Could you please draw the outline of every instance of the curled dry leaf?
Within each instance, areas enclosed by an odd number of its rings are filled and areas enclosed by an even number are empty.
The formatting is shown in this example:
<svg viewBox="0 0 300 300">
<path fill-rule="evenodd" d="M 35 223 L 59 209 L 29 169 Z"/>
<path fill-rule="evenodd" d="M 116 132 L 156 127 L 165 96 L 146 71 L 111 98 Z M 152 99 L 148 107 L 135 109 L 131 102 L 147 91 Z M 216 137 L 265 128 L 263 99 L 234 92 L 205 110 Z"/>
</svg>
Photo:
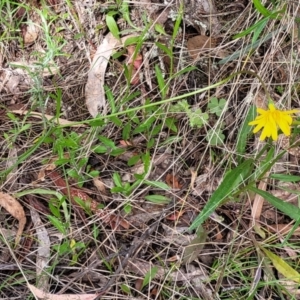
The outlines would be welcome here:
<svg viewBox="0 0 300 300">
<path fill-rule="evenodd" d="M 182 184 L 180 184 L 177 177 L 173 174 L 170 173 L 166 175 L 166 182 L 171 188 L 176 189 L 180 189 L 182 188 Z"/>
<path fill-rule="evenodd" d="M 252 224 L 256 233 L 260 235 L 263 238 L 265 238 L 265 234 L 263 230 L 261 230 L 261 225 L 260 227 L 259 221 L 262 211 L 264 200 L 265 199 L 261 196 L 257 194 L 256 194 L 254 199 L 251 212 L 252 220 Z M 265 191 L 268 183 L 262 180 L 259 184 L 258 188 Z M 269 172 L 266 175 L 267 179 L 268 178 Z"/>
<path fill-rule="evenodd" d="M 131 80 L 131 84 L 136 85 L 139 83 L 139 72 L 138 72 L 141 66 L 143 61 L 143 57 L 142 54 L 138 53 L 134 59 L 133 55 L 134 57 L 135 48 L 137 48 L 133 45 L 131 45 L 127 47 L 128 58 L 127 65 L 128 65 L 132 68 L 132 72 L 131 76 L 132 76 Z"/>
<path fill-rule="evenodd" d="M 181 211 L 177 211 L 167 216 L 166 219 L 172 221 L 178 221 L 181 216 L 185 213 L 185 210 L 179 210 Z"/>
<path fill-rule="evenodd" d="M 6 209 L 11 215 L 19 221 L 18 231 L 17 232 L 15 240 L 15 241 L 16 246 L 19 242 L 24 229 L 26 223 L 26 219 L 24 210 L 20 203 L 14 198 L 8 194 L 1 192 L 0 193 L 0 205 Z"/>
<path fill-rule="evenodd" d="M 98 191 L 99 191 L 103 194 L 106 195 L 107 193 L 106 187 L 102 180 L 98 177 L 99 178 L 94 177 L 93 180 L 93 182 Z"/>
<path fill-rule="evenodd" d="M 58 295 L 47 293 L 44 292 L 32 285 L 28 283 L 27 284 L 27 285 L 32 294 L 36 297 L 43 300 L 92 300 L 96 299 L 97 295 L 98 294 L 64 294 Z"/>
<path fill-rule="evenodd" d="M 33 23 L 29 23 L 22 31 L 23 38 L 24 42 L 24 44 L 28 45 L 33 43 L 37 38 L 39 34 L 39 31 L 38 26 L 37 26 Z"/>
<path fill-rule="evenodd" d="M 199 55 L 203 49 L 215 48 L 216 46 L 216 41 L 214 38 L 208 37 L 204 35 L 199 35 L 189 39 L 187 42 L 187 48 L 190 56 L 195 60 L 199 57 Z"/>
<path fill-rule="evenodd" d="M 54 116 L 40 113 L 26 110 L 12 110 L 13 113 L 21 115 L 25 115 L 29 114 L 31 117 L 35 117 L 41 119 L 45 118 L 48 120 L 52 120 L 56 123 L 60 125 L 68 125 L 71 127 L 87 127 L 87 125 L 83 124 L 74 124 L 74 122 L 65 119 L 59 118 L 57 118 Z"/>
<path fill-rule="evenodd" d="M 111 33 L 108 33 L 97 50 L 94 56 L 92 63 L 91 68 L 88 74 L 88 78 L 85 89 L 86 103 L 88 109 L 90 113 L 93 117 L 96 117 L 98 113 L 98 109 L 103 109 L 103 114 L 106 115 L 106 104 L 104 86 L 104 79 L 107 66 L 109 60 L 112 53 L 119 42 Z"/>
<path fill-rule="evenodd" d="M 101 44 L 98 48 L 93 58 L 91 68 L 88 74 L 88 79 L 85 88 L 86 105 L 92 117 L 96 117 L 99 113 L 98 109 L 103 109 L 103 114 L 104 116 L 107 112 L 105 94 L 104 88 L 105 74 L 106 70 L 110 57 L 117 46 L 119 46 L 124 43 L 127 39 L 137 35 L 130 35 L 122 38 L 121 42 L 117 39 L 110 33 L 108 33 L 103 40 Z"/>
<path fill-rule="evenodd" d="M 130 223 L 125 220 L 125 219 L 121 217 L 116 215 L 117 214 L 112 213 L 107 210 L 99 210 L 95 211 L 99 217 L 100 217 L 102 222 L 109 225 L 112 229 L 116 230 L 129 229 L 130 225 Z"/>
<path fill-rule="evenodd" d="M 30 209 L 31 217 L 32 222 L 33 222 L 37 237 L 38 241 L 37 255 L 36 264 L 36 272 L 38 279 L 37 286 L 45 292 L 49 291 L 50 284 L 49 283 L 49 275 L 45 270 L 48 266 L 50 258 L 50 247 L 51 245 L 49 235 L 38 213 L 35 209 Z"/>
</svg>

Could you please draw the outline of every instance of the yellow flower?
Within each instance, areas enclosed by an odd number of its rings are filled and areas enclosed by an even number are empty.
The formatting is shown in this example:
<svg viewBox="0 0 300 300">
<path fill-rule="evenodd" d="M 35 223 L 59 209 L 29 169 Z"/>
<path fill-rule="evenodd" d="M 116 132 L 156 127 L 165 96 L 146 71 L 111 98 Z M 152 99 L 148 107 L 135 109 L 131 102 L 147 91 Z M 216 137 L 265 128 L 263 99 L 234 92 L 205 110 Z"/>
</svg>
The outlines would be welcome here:
<svg viewBox="0 0 300 300">
<path fill-rule="evenodd" d="M 248 123 L 250 125 L 256 125 L 252 133 L 256 133 L 263 128 L 260 138 L 261 141 L 265 140 L 267 136 L 268 137 L 272 137 L 273 140 L 276 141 L 278 137 L 278 126 L 287 137 L 291 134 L 291 129 L 292 119 L 291 115 L 300 111 L 296 110 L 282 111 L 276 109 L 273 103 L 269 103 L 268 110 L 260 109 L 262 108 L 257 108 L 257 113 L 259 114 L 256 119 Z"/>
</svg>

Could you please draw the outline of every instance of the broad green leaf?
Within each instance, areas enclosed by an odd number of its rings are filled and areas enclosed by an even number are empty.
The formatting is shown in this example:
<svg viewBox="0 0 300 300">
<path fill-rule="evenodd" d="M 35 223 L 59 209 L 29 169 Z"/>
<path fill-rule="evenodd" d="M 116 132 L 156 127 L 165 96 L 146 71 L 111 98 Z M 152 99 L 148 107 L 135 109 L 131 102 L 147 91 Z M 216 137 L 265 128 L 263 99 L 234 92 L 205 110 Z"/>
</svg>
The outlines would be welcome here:
<svg viewBox="0 0 300 300">
<path fill-rule="evenodd" d="M 98 145 L 94 147 L 93 151 L 96 153 L 100 154 L 107 153 L 108 151 L 107 147 L 102 145 Z"/>
<path fill-rule="evenodd" d="M 175 124 L 176 123 L 176 119 L 174 118 L 166 118 L 165 121 L 166 124 L 169 129 L 176 133 L 177 133 L 177 128 Z"/>
<path fill-rule="evenodd" d="M 49 208 L 51 212 L 56 218 L 60 219 L 61 217 L 60 211 L 59 208 L 56 207 L 53 203 L 49 202 Z"/>
<path fill-rule="evenodd" d="M 124 47 L 126 47 L 130 45 L 135 45 L 141 42 L 141 36 L 136 36 L 134 37 L 130 37 L 125 40 Z"/>
<path fill-rule="evenodd" d="M 157 42 L 154 44 L 164 52 L 164 53 L 170 57 L 172 56 L 172 51 L 167 47 L 165 45 L 158 42 Z"/>
<path fill-rule="evenodd" d="M 186 67 L 177 72 L 169 78 L 172 79 L 176 78 L 184 74 L 194 70 L 198 70 L 197 69 L 195 66 L 190 66 Z"/>
<path fill-rule="evenodd" d="M 39 188 L 35 189 L 25 190 L 21 192 L 19 192 L 14 194 L 14 197 L 18 198 L 29 194 L 33 194 L 48 195 L 52 195 L 56 196 L 61 202 L 63 199 L 63 195 L 56 191 L 50 190 Z"/>
<path fill-rule="evenodd" d="M 183 256 L 182 261 L 182 263 L 190 263 L 196 259 L 201 252 L 204 246 L 204 244 L 207 238 L 207 233 L 203 227 L 201 226 L 200 226 L 197 231 L 197 236 L 193 239 L 189 245 L 185 247 Z"/>
<path fill-rule="evenodd" d="M 162 73 L 158 65 L 156 63 L 155 68 L 155 72 L 158 84 L 162 99 L 164 99 L 166 95 L 167 89 L 167 87 Z"/>
<path fill-rule="evenodd" d="M 209 143 L 212 146 L 216 146 L 224 144 L 225 135 L 223 134 L 222 130 L 218 128 L 217 129 L 213 129 L 213 128 L 207 131 L 206 139 Z"/>
<path fill-rule="evenodd" d="M 113 149 L 116 148 L 115 143 L 111 140 L 104 136 L 99 136 L 98 139 L 106 146 Z"/>
<path fill-rule="evenodd" d="M 288 202 L 286 202 L 280 199 L 265 191 L 256 188 L 251 186 L 249 186 L 249 190 L 253 191 L 253 192 L 258 194 L 261 196 L 272 205 L 282 212 L 283 213 L 293 219 L 297 221 L 300 217 L 300 209 L 296 206 Z"/>
<path fill-rule="evenodd" d="M 154 26 L 154 29 L 159 33 L 164 34 L 162 35 L 167 35 L 167 34 L 164 29 L 162 25 L 158 23 L 157 22 Z"/>
<path fill-rule="evenodd" d="M 86 200 L 81 199 L 80 197 L 74 196 L 74 201 L 78 204 L 79 204 L 80 207 L 83 208 L 88 215 L 91 215 L 92 211 L 91 213 L 91 202 Z"/>
<path fill-rule="evenodd" d="M 264 24 L 270 19 L 268 18 L 264 18 L 260 20 L 256 23 L 245 30 L 233 36 L 233 39 L 235 39 L 243 37 L 247 35 L 253 31 L 257 28 L 262 26 L 262 24 Z"/>
<path fill-rule="evenodd" d="M 140 159 L 141 161 L 141 155 L 137 154 L 139 155 L 134 155 L 131 157 L 129 159 L 127 163 L 128 166 L 132 166 L 136 164 Z"/>
<path fill-rule="evenodd" d="M 131 292 L 130 287 L 126 284 L 121 284 L 120 287 L 123 292 L 129 295 L 131 294 Z"/>
<path fill-rule="evenodd" d="M 103 126 L 105 122 L 104 121 L 103 119 L 99 119 L 95 118 L 96 119 L 88 120 L 88 124 L 92 127 L 99 127 Z"/>
<path fill-rule="evenodd" d="M 170 107 L 169 111 L 172 112 L 176 112 L 180 113 L 184 112 L 189 113 L 191 112 L 190 107 L 190 106 L 187 101 L 188 100 L 182 100 L 180 101 L 179 101 L 175 104 L 170 106 Z"/>
<path fill-rule="evenodd" d="M 114 14 L 115 16 L 116 12 L 109 12 L 106 16 L 106 24 L 109 29 L 109 30 L 115 38 L 119 40 L 120 39 L 119 34 L 119 29 L 115 20 L 113 16 Z"/>
<path fill-rule="evenodd" d="M 126 152 L 126 149 L 124 148 L 118 148 L 118 147 L 114 149 L 110 152 L 111 157 L 112 156 L 118 156 Z"/>
<path fill-rule="evenodd" d="M 132 205 L 129 203 L 128 203 L 124 205 L 123 209 L 126 214 L 130 214 L 132 210 Z"/>
<path fill-rule="evenodd" d="M 257 26 L 254 30 L 254 32 L 252 40 L 252 44 L 254 44 L 258 39 L 258 38 L 265 27 L 268 21 L 266 18 L 264 23 L 263 21 L 259 26 Z"/>
<path fill-rule="evenodd" d="M 272 15 L 272 12 L 268 10 L 268 9 L 264 7 L 260 0 L 253 0 L 253 3 L 255 7 L 260 13 L 266 17 L 270 17 L 268 16 Z"/>
<path fill-rule="evenodd" d="M 125 126 L 123 128 L 122 132 L 122 136 L 123 140 L 128 140 L 130 139 L 131 127 L 131 122 L 127 122 Z"/>
<path fill-rule="evenodd" d="M 120 173 L 114 173 L 113 175 L 113 179 L 114 183 L 117 187 L 121 187 L 123 188 L 122 180 L 119 174 Z"/>
<path fill-rule="evenodd" d="M 154 181 L 146 180 L 145 179 L 144 184 L 158 188 L 162 189 L 163 190 L 170 190 L 170 188 L 166 183 L 159 181 Z"/>
<path fill-rule="evenodd" d="M 198 108 L 194 111 L 191 110 L 187 112 L 187 114 L 190 120 L 190 123 L 191 127 L 195 127 L 200 128 L 205 124 L 206 124 L 208 119 L 209 119 L 209 115 L 207 113 L 203 112 L 202 112 L 200 108 Z"/>
<path fill-rule="evenodd" d="M 65 224 L 60 221 L 60 220 L 53 216 L 49 215 L 47 215 L 47 216 L 49 220 L 55 228 L 57 228 L 62 234 L 66 235 L 66 231 Z"/>
<path fill-rule="evenodd" d="M 122 1 L 121 8 L 120 6 L 119 10 L 122 14 L 123 17 L 130 26 L 136 29 L 138 28 L 132 23 L 132 22 L 130 18 L 129 3 L 126 1 Z"/>
<path fill-rule="evenodd" d="M 210 113 L 213 113 L 219 116 L 221 115 L 224 108 L 226 104 L 226 100 L 222 98 L 222 99 L 219 100 L 217 97 L 212 97 L 209 102 L 208 105 L 209 110 L 210 108 Z"/>
<path fill-rule="evenodd" d="M 254 105 L 252 105 L 249 110 L 247 115 L 243 122 L 242 126 L 241 126 L 237 136 L 237 141 L 236 150 L 237 154 L 242 155 L 245 153 L 247 143 L 249 134 L 252 130 L 252 127 L 248 125 L 249 122 L 255 119 L 255 113 L 256 109 Z"/>
<path fill-rule="evenodd" d="M 147 272 L 143 281 L 142 288 L 146 287 L 145 286 L 149 284 L 156 275 L 158 271 L 158 267 L 156 266 L 153 267 L 152 266 L 148 272 Z"/>
<path fill-rule="evenodd" d="M 148 173 L 149 169 L 151 165 L 151 160 L 150 153 L 148 150 L 145 152 L 146 153 L 142 155 L 142 159 L 144 166 L 144 172 L 147 173 Z"/>
<path fill-rule="evenodd" d="M 179 31 L 179 30 L 182 20 L 184 12 L 184 6 L 183 2 L 184 1 L 180 2 L 180 4 L 179 8 L 177 12 L 178 14 L 174 25 L 172 37 L 172 43 L 174 43 L 174 42 Z"/>
<path fill-rule="evenodd" d="M 198 228 L 214 211 L 227 197 L 231 195 L 236 191 L 238 187 L 242 185 L 245 180 L 252 169 L 253 165 L 253 159 L 248 159 L 234 169 L 227 173 L 223 180 L 219 186 L 208 201 L 200 213 L 191 225 L 189 229 L 192 230 Z"/>
<path fill-rule="evenodd" d="M 300 176 L 285 174 L 272 174 L 271 173 L 270 178 L 282 181 L 283 182 L 296 182 L 300 181 Z"/>
<path fill-rule="evenodd" d="M 90 177 L 91 176 L 93 178 L 98 177 L 100 173 L 98 170 L 93 170 L 88 173 Z"/>
<path fill-rule="evenodd" d="M 158 204 L 167 204 L 172 200 L 167 197 L 162 195 L 148 195 L 144 197 L 146 198 L 145 199 L 151 202 Z"/>
<path fill-rule="evenodd" d="M 264 248 L 261 248 L 263 251 L 272 262 L 277 271 L 283 275 L 286 279 L 291 280 L 295 282 L 300 283 L 300 274 L 293 268 L 280 257 Z"/>
</svg>

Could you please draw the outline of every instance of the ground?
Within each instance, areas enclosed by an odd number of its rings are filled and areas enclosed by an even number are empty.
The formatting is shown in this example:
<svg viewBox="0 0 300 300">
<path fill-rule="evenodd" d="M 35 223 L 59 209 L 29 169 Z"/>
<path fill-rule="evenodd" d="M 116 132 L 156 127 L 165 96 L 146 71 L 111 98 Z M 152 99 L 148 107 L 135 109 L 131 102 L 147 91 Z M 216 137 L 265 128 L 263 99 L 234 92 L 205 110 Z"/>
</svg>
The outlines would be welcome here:
<svg viewBox="0 0 300 300">
<path fill-rule="evenodd" d="M 0 122 L 1 164 L 0 221 L 0 299 L 251 299 L 299 299 L 299 206 L 298 121 L 300 75 L 299 68 L 299 4 L 295 1 L 234 1 L 206 0 L 162 1 L 158 0 L 132 1 L 119 0 L 111 1 L 1 1 L 0 76 L 1 118 Z M 258 107 L 267 111 L 270 100 L 282 116 L 284 111 L 294 109 L 290 136 L 284 136 L 278 127 L 278 140 L 260 140 L 260 132 L 254 134 L 249 122 L 255 119 Z"/>
</svg>

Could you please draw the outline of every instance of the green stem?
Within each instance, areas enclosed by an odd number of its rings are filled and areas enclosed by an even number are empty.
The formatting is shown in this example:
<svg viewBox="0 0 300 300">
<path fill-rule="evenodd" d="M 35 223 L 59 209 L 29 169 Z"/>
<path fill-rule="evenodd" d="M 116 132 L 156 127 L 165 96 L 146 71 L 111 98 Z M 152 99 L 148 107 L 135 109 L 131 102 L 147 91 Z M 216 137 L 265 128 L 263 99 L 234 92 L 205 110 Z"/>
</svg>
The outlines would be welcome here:
<svg viewBox="0 0 300 300">
<path fill-rule="evenodd" d="M 59 125 L 60 128 L 72 126 L 82 124 L 87 124 L 89 125 L 97 121 L 108 119 L 111 117 L 116 117 L 125 114 L 141 110 L 142 109 L 146 109 L 154 106 L 161 105 L 178 100 L 179 100 L 201 93 L 213 89 L 222 85 L 228 82 L 233 78 L 238 75 L 243 74 L 247 74 L 255 77 L 258 79 L 262 86 L 269 101 L 271 99 L 270 95 L 263 81 L 260 76 L 253 72 L 244 70 L 235 73 L 220 81 L 216 83 L 201 89 L 178 96 L 163 100 L 146 104 L 142 106 L 132 108 L 122 111 L 110 114 L 111 115 L 100 116 L 93 119 L 82 121 L 76 122 L 69 124 Z"/>
</svg>

